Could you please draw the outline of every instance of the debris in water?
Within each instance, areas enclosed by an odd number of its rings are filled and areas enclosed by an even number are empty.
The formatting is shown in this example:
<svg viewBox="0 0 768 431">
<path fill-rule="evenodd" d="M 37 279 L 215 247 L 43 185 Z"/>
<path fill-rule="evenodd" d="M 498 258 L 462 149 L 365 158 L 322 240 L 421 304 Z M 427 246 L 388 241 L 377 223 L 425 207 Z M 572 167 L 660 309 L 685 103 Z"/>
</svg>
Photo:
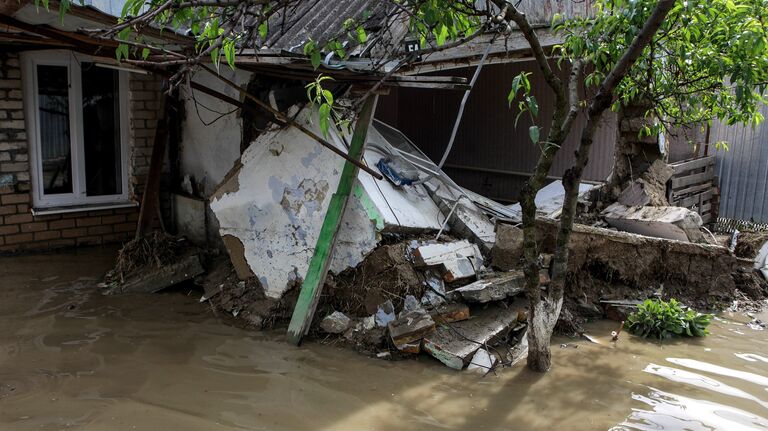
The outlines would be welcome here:
<svg viewBox="0 0 768 431">
<path fill-rule="evenodd" d="M 597 339 L 585 333 L 582 333 L 581 336 L 587 340 L 593 343 L 597 344 L 601 344 L 601 342 Z"/>
<path fill-rule="evenodd" d="M 388 324 L 389 333 L 393 343 L 396 346 L 401 346 L 412 343 L 422 338 L 435 330 L 435 323 L 429 314 L 422 310 L 406 311 L 400 318 L 390 321 Z"/>
<path fill-rule="evenodd" d="M 425 337 L 423 341 L 423 349 L 431 355 L 449 367 L 458 370 L 463 369 L 469 362 L 473 354 L 481 347 L 506 339 L 513 325 L 525 319 L 525 307 L 521 303 L 512 305 L 507 308 L 493 307 L 479 311 L 473 319 L 457 322 L 447 325 L 442 325 L 432 334 Z"/>
<path fill-rule="evenodd" d="M 205 272 L 197 255 L 189 255 L 173 263 L 155 267 L 145 267 L 140 271 L 135 272 L 124 280 L 122 283 L 116 283 L 103 293 L 105 294 L 128 293 L 154 293 L 182 282 L 193 278 Z"/>
<path fill-rule="evenodd" d="M 620 334 L 625 322 L 623 319 L 620 323 L 619 327 L 616 331 L 612 331 L 611 336 L 612 334 L 612 341 L 614 341 L 614 342 L 618 341 Z"/>
<path fill-rule="evenodd" d="M 483 348 L 479 348 L 472 358 L 466 370 L 479 370 L 483 372 L 486 372 L 491 370 L 497 362 L 497 358 L 493 355 Z"/>
<path fill-rule="evenodd" d="M 765 329 L 766 327 L 766 323 L 758 319 L 753 319 L 753 320 L 746 324 L 746 326 L 753 330 L 760 331 Z"/>
</svg>

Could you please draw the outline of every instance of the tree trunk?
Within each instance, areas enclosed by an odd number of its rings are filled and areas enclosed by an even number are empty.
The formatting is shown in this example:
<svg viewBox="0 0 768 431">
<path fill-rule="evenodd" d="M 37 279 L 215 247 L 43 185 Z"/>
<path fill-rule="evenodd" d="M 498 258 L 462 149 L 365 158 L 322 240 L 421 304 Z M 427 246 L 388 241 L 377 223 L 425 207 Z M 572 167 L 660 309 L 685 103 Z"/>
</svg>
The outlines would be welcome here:
<svg viewBox="0 0 768 431">
<path fill-rule="evenodd" d="M 551 360 L 550 339 L 562 307 L 563 299 L 562 295 L 552 303 L 547 299 L 543 299 L 529 304 L 528 328 L 528 348 L 529 348 L 527 360 L 528 367 L 533 371 L 540 372 L 547 372 L 551 367 Z"/>
<path fill-rule="evenodd" d="M 606 198 L 614 201 L 618 196 L 633 180 L 639 178 L 656 160 L 664 158 L 659 146 L 658 136 L 646 136 L 640 137 L 641 130 L 647 125 L 651 124 L 652 120 L 645 115 L 650 107 L 648 102 L 637 101 L 622 109 L 617 115 L 617 142 L 615 150 L 613 167 L 607 187 Z"/>
</svg>

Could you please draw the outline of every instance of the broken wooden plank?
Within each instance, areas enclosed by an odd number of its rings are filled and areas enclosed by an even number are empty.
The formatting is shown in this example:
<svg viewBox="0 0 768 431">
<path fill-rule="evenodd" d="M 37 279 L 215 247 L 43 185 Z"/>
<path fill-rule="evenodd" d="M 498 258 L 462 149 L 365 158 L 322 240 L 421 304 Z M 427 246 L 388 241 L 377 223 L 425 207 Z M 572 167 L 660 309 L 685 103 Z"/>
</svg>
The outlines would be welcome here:
<svg viewBox="0 0 768 431">
<path fill-rule="evenodd" d="M 168 106 L 168 95 L 163 91 L 159 104 L 158 111 L 161 115 L 156 122 L 156 125 L 148 174 L 147 175 L 142 197 L 139 216 L 136 231 L 136 238 L 140 238 L 147 234 L 150 228 L 154 217 L 158 214 L 160 187 L 160 178 L 168 140 L 168 124 L 167 120 L 168 114 L 167 110 Z"/>
<path fill-rule="evenodd" d="M 672 190 L 672 199 L 674 200 L 704 191 L 714 188 L 713 187 L 714 182 L 707 182 L 697 185 L 688 187 L 684 189 Z"/>
<path fill-rule="evenodd" d="M 713 167 L 707 167 L 704 172 L 696 174 L 685 176 L 673 178 L 671 181 L 671 185 L 672 189 L 677 189 L 686 186 L 693 185 L 705 182 L 711 182 L 714 177 L 714 171 Z"/>
<path fill-rule="evenodd" d="M 405 313 L 400 317 L 388 323 L 388 331 L 393 344 L 402 350 L 399 346 L 404 346 L 415 342 L 422 339 L 426 335 L 432 333 L 435 329 L 435 323 L 430 315 L 423 310 L 414 310 Z"/>
<path fill-rule="evenodd" d="M 713 194 L 712 189 L 704 192 L 674 201 L 674 203 L 670 202 L 672 205 L 679 206 L 689 208 L 700 203 L 701 201 L 708 202 L 712 198 Z"/>
<path fill-rule="evenodd" d="M 521 294 L 525 289 L 525 274 L 520 270 L 516 270 L 493 277 L 477 281 L 463 287 L 456 289 L 451 292 L 452 295 L 458 295 L 464 300 L 468 302 L 481 303 L 485 303 L 493 301 L 498 301 Z"/>
<path fill-rule="evenodd" d="M 422 349 L 449 367 L 458 370 L 463 369 L 469 362 L 472 356 L 478 349 L 506 337 L 514 325 L 519 321 L 525 321 L 525 304 L 522 301 L 507 308 L 497 307 L 490 307 L 484 310 L 480 310 L 473 318 L 468 320 L 439 326 L 433 333 L 424 337 Z"/>
<path fill-rule="evenodd" d="M 336 192 L 331 198 L 330 204 L 323 223 L 318 240 L 291 319 L 288 330 L 288 341 L 297 346 L 309 329 L 326 278 L 337 236 L 343 215 L 352 192 L 352 188 L 358 174 L 358 166 L 348 160 L 344 166 Z M 374 95 L 366 99 L 357 121 L 349 150 L 349 157 L 359 162 L 363 156 L 368 128 L 371 122 L 377 101 L 378 95 Z"/>
<path fill-rule="evenodd" d="M 715 164 L 715 156 L 709 156 L 692 160 L 675 163 L 670 165 L 674 168 L 675 176 L 691 170 L 702 168 Z"/>
<path fill-rule="evenodd" d="M 142 271 L 137 275 L 128 279 L 122 284 L 114 287 L 105 292 L 105 294 L 126 293 L 154 293 L 195 277 L 205 272 L 197 255 L 190 255 L 173 264 L 167 265 L 160 267 L 147 269 Z"/>
</svg>

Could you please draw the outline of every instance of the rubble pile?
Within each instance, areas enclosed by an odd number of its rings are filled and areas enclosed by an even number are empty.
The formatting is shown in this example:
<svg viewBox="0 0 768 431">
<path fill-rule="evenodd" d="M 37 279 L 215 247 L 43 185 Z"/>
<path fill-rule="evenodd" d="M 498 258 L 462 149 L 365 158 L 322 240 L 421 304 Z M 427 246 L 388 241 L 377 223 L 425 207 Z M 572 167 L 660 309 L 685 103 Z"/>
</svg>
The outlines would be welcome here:
<svg viewBox="0 0 768 431">
<path fill-rule="evenodd" d="M 288 340 L 298 344 L 306 334 L 321 342 L 346 344 L 374 357 L 393 358 L 427 355 L 453 369 L 489 370 L 514 364 L 527 355 L 527 309 L 520 204 L 504 205 L 460 187 L 402 134 L 384 123 L 372 122 L 362 160 L 369 166 L 378 166 L 388 181 L 361 173 L 341 196 L 332 192 L 342 180 L 344 162 L 294 128 L 275 129 L 258 136 L 209 199 L 227 255 L 207 262 L 201 301 L 210 305 L 214 312 L 238 325 L 261 329 L 288 323 Z M 674 169 L 658 159 L 616 194 L 596 184 L 580 184 L 577 220 L 571 238 L 564 304 L 556 330 L 566 333 L 579 332 L 583 320 L 608 317 L 622 320 L 639 302 L 650 297 L 675 298 L 698 309 L 732 306 L 733 301 L 759 301 L 767 295 L 760 271 L 768 275 L 768 247 L 763 239 L 744 237 L 742 245 L 728 246 L 704 229 L 700 214 L 685 208 L 670 206 L 667 195 Z M 562 182 L 556 180 L 542 188 L 535 198 L 539 220 L 539 288 L 546 289 L 550 282 L 550 266 L 565 193 Z M 188 279 L 203 271 L 196 255 L 184 254 L 165 264 L 153 280 L 139 280 L 144 287 Z M 320 133 L 309 112 L 296 112 L 297 121 Z M 331 126 L 332 141 L 339 144 L 349 139 L 348 132 Z"/>
<path fill-rule="evenodd" d="M 381 246 L 372 252 L 361 264 L 334 277 L 327 282 L 316 316 L 313 332 L 320 341 L 349 343 L 360 351 L 372 356 L 392 358 L 421 354 L 430 355 L 451 368 L 459 370 L 468 367 L 488 371 L 496 367 L 515 363 L 526 355 L 524 339 L 526 324 L 526 304 L 523 293 L 524 281 L 522 271 L 496 272 L 487 269 L 479 247 L 466 240 L 447 240 L 439 242 L 430 240 L 408 240 Z"/>
</svg>

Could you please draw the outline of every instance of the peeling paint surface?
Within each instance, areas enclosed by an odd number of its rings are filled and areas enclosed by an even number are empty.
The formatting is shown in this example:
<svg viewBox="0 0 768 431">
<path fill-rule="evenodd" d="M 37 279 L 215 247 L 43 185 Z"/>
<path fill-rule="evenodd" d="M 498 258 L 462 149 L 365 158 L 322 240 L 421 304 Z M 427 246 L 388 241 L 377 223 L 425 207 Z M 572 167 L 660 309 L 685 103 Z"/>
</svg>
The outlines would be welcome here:
<svg viewBox="0 0 768 431">
<path fill-rule="evenodd" d="M 210 205 L 220 225 L 220 234 L 236 237 L 244 246 L 242 250 L 228 250 L 239 253 L 262 283 L 266 296 L 280 298 L 298 277 L 304 279 L 332 195 L 337 188 L 344 160 L 293 127 L 264 133 L 247 148 L 231 175 L 237 175 L 236 188 L 232 188 L 233 180 L 221 186 L 231 186 L 221 193 L 215 193 Z M 336 273 L 360 263 L 366 254 L 375 248 L 380 238 L 380 232 L 387 230 L 439 230 L 439 210 L 422 186 L 397 189 L 386 181 L 377 181 L 366 174 L 360 174 L 354 188 L 354 193 L 344 214 L 330 270 Z M 339 132 L 333 129 L 328 140 L 344 151 L 346 146 Z M 319 134 L 318 127 L 308 120 L 308 111 L 304 110 L 296 120 Z M 382 157 L 379 151 L 366 151 L 365 160 L 372 166 Z M 387 146 L 380 135 L 372 127 L 369 131 L 369 141 L 381 140 L 380 146 Z"/>
</svg>

